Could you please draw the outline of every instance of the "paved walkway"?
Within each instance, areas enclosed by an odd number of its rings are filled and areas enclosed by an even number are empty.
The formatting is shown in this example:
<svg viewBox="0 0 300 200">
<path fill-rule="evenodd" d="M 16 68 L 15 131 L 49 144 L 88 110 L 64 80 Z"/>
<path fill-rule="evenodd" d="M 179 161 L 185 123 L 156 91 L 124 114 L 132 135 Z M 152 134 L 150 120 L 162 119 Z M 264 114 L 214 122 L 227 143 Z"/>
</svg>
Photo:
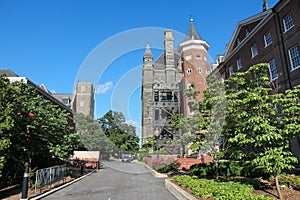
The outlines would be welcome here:
<svg viewBox="0 0 300 200">
<path fill-rule="evenodd" d="M 43 198 L 46 200 L 54 200 L 58 199 L 63 200 L 70 200 L 68 199 L 77 200 L 87 199 L 91 200 L 95 199 L 100 200 L 173 200 L 177 199 L 165 188 L 165 179 L 154 178 L 142 164 L 136 163 L 123 163 L 119 161 L 112 161 L 108 162 L 104 162 L 105 169 L 101 169 L 96 173 L 95 173 L 48 196 Z"/>
</svg>

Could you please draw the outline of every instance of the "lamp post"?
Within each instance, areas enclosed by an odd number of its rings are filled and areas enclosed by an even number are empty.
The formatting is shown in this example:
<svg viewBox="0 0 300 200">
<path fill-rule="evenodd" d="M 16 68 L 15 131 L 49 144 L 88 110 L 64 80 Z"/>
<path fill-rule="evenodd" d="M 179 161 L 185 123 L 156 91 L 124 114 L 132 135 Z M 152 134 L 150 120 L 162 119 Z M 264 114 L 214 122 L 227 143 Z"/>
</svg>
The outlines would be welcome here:
<svg viewBox="0 0 300 200">
<path fill-rule="evenodd" d="M 27 161 L 25 164 L 25 170 L 23 178 L 22 189 L 22 193 L 21 200 L 26 200 L 28 199 L 27 197 L 28 193 L 28 189 L 29 173 L 29 165 Z"/>
</svg>

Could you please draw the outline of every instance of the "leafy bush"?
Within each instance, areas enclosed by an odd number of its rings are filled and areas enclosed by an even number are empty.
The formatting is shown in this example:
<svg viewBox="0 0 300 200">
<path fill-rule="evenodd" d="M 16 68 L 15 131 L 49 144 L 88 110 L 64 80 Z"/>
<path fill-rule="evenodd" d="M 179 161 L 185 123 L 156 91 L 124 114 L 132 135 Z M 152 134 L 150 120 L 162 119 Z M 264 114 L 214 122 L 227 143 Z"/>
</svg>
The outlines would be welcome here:
<svg viewBox="0 0 300 200">
<path fill-rule="evenodd" d="M 177 156 L 171 156 L 163 155 L 165 156 L 159 155 L 155 156 L 150 156 L 144 157 L 144 158 L 143 162 L 153 169 L 157 171 L 162 173 L 166 173 L 173 170 L 177 170 L 178 164 L 174 162 L 176 162 Z"/>
<path fill-rule="evenodd" d="M 265 179 L 269 179 L 269 175 L 265 172 L 263 168 L 253 166 L 250 161 L 236 161 L 224 160 L 219 163 L 219 176 L 224 176 L 226 177 L 233 176 L 254 177 L 258 178 L 261 177 Z M 190 173 L 192 175 L 194 175 L 200 177 L 208 177 L 215 176 L 216 172 L 216 169 L 215 162 L 204 164 L 203 163 L 191 166 Z"/>
<path fill-rule="evenodd" d="M 291 187 L 295 189 L 300 190 L 300 177 L 294 175 L 286 174 L 282 174 L 278 176 L 278 178 L 280 185 L 286 185 L 287 187 Z M 271 182 L 275 182 L 273 175 L 270 179 Z"/>
<path fill-rule="evenodd" d="M 195 177 L 192 177 L 185 175 L 181 176 L 174 177 L 175 182 L 182 186 L 192 189 L 193 194 L 197 195 L 202 198 L 206 198 L 213 197 L 214 200 L 219 200 L 223 199 L 230 200 L 270 200 L 271 198 L 260 195 L 251 195 L 254 190 L 253 186 L 248 184 L 243 184 L 238 181 L 231 179 L 223 181 L 203 179 L 199 179 Z"/>
</svg>

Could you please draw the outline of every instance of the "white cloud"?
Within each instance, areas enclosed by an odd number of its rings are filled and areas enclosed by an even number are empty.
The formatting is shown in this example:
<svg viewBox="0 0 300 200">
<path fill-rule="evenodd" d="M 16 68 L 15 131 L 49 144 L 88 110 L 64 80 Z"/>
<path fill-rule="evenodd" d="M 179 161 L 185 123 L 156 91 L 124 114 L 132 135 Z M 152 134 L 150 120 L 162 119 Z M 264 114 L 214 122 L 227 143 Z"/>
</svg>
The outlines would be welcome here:
<svg viewBox="0 0 300 200">
<path fill-rule="evenodd" d="M 112 87 L 113 83 L 114 82 L 110 81 L 108 82 L 107 82 L 103 84 L 99 84 L 95 92 L 95 93 L 100 94 L 104 94 Z"/>
</svg>

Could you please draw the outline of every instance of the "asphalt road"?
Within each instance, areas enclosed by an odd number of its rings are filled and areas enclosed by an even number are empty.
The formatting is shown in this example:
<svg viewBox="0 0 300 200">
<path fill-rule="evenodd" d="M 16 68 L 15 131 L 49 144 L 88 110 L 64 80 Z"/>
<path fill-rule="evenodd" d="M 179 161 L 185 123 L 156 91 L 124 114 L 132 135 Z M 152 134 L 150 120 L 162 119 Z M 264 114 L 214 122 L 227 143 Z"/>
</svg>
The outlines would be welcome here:
<svg viewBox="0 0 300 200">
<path fill-rule="evenodd" d="M 99 170 L 99 171 L 88 176 L 79 181 L 72 184 L 42 199 L 47 200 L 78 200 L 86 199 L 91 200 L 95 199 L 96 200 L 177 200 L 169 191 L 165 189 L 164 179 L 158 178 L 154 178 L 142 164 L 133 162 L 129 163 L 123 163 L 119 161 L 111 161 L 107 162 L 103 162 L 104 168 Z"/>
</svg>

